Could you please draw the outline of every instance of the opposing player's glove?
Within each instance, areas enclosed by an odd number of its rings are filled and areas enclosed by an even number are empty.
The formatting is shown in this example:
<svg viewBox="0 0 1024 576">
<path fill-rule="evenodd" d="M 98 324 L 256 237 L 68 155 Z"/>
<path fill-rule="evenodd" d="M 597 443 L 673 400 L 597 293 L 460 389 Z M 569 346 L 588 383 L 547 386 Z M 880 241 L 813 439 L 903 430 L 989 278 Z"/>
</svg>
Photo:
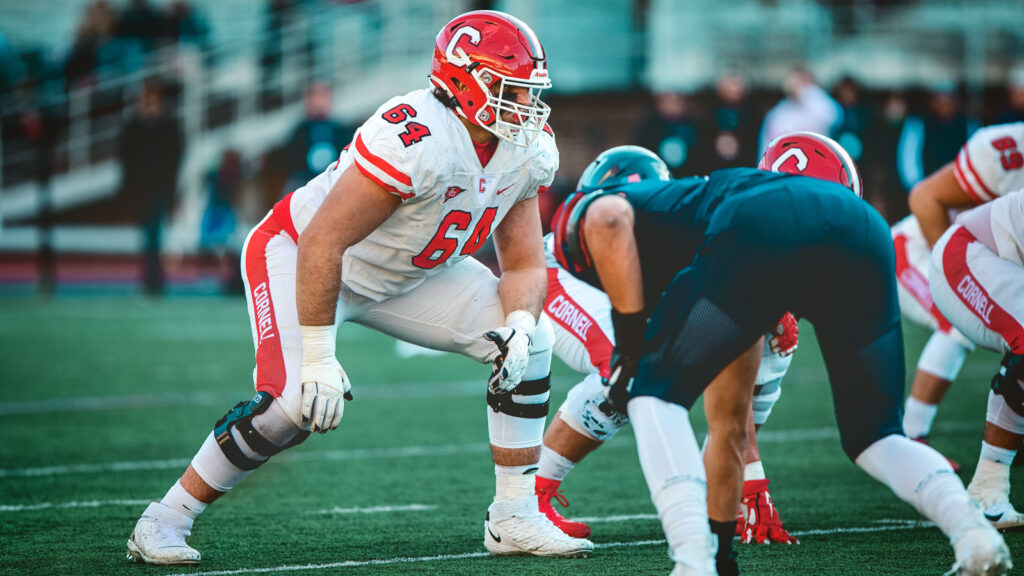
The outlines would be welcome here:
<svg viewBox="0 0 1024 576">
<path fill-rule="evenodd" d="M 520 384 L 528 363 L 533 334 L 536 327 L 536 322 L 532 314 L 523 310 L 516 310 L 506 316 L 506 325 L 486 333 L 484 337 L 498 347 L 499 353 L 493 362 L 492 373 L 488 381 L 489 390 L 493 393 L 498 394 L 509 392 Z"/>
<path fill-rule="evenodd" d="M 598 407 L 611 417 L 612 412 L 625 415 L 633 378 L 636 374 L 643 350 L 643 334 L 646 328 L 646 319 L 643 312 L 623 314 L 613 309 L 611 313 L 616 343 L 610 361 L 610 375 L 604 382 L 605 401 Z"/>
<path fill-rule="evenodd" d="M 344 411 L 344 401 L 353 399 L 350 393 L 351 385 L 344 370 L 334 355 L 334 326 L 302 326 L 303 346 L 303 363 L 300 370 L 300 377 L 302 388 L 301 411 L 301 426 L 314 432 L 325 433 L 338 427 Z"/>
<path fill-rule="evenodd" d="M 769 544 L 773 542 L 787 544 L 799 544 L 798 539 L 791 536 L 784 527 L 768 491 L 768 479 L 745 481 L 743 487 L 743 496 L 741 502 L 741 512 L 743 512 L 740 535 L 743 543 Z"/>
<path fill-rule="evenodd" d="M 797 349 L 798 341 L 798 322 L 791 312 L 787 311 L 777 324 L 772 331 L 773 335 L 769 342 L 770 348 L 772 352 L 783 357 L 791 355 Z"/>
</svg>

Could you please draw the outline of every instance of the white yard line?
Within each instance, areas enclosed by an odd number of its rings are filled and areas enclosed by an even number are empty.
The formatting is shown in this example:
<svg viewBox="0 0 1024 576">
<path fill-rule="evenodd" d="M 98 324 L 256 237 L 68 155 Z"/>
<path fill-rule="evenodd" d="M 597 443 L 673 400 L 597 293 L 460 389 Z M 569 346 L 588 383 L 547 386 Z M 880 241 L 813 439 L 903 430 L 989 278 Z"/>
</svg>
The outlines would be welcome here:
<svg viewBox="0 0 1024 576">
<path fill-rule="evenodd" d="M 345 508 L 337 507 L 309 512 L 309 514 L 321 514 L 325 515 L 346 514 L 371 514 L 393 512 L 416 511 L 425 511 L 434 510 L 439 507 L 435 505 L 411 504 L 410 505 L 388 506 L 378 506 L 362 508 Z"/>
<path fill-rule="evenodd" d="M 152 500 L 113 500 L 103 501 L 94 500 L 90 501 L 78 501 L 59 503 L 46 502 L 33 504 L 19 505 L 0 505 L 0 512 L 18 512 L 51 509 L 84 508 L 94 508 L 120 506 L 144 506 L 149 504 Z"/>
<path fill-rule="evenodd" d="M 459 554 L 413 557 L 403 557 L 357 561 L 350 561 L 321 564 L 292 565 L 219 571 L 191 572 L 187 576 L 229 576 L 241 574 L 259 574 L 285 572 L 303 570 L 313 570 L 395 564 L 419 563 L 489 557 L 486 551 Z M 842 528 L 823 530 L 812 530 L 801 532 L 790 532 L 796 536 L 826 534 L 838 534 L 895 531 L 931 527 L 930 523 L 905 520 L 881 520 L 877 526 Z M 609 548 L 665 545 L 664 539 L 595 544 L 595 548 Z M 654 515 L 609 517 L 609 522 L 611 518 L 629 519 L 653 517 Z M 180 576 L 184 573 L 180 572 L 169 573 L 168 576 Z"/>
<path fill-rule="evenodd" d="M 410 446 L 405 447 L 289 452 L 276 456 L 274 461 L 349 460 L 369 460 L 405 457 L 436 457 L 483 453 L 490 449 L 487 443 Z M 127 461 L 28 468 L 0 469 L 0 479 L 22 477 L 37 477 L 130 471 L 141 471 L 183 468 L 189 464 L 190 459 L 179 458 L 147 461 Z M 759 445 L 782 443 L 815 441 L 838 439 L 838 432 L 835 426 L 785 430 L 764 430 L 758 434 Z M 936 430 L 942 432 L 963 432 L 976 430 L 980 433 L 982 420 L 944 421 L 936 425 Z M 632 438 L 626 435 L 615 438 L 608 443 L 608 448 L 633 446 Z"/>
</svg>

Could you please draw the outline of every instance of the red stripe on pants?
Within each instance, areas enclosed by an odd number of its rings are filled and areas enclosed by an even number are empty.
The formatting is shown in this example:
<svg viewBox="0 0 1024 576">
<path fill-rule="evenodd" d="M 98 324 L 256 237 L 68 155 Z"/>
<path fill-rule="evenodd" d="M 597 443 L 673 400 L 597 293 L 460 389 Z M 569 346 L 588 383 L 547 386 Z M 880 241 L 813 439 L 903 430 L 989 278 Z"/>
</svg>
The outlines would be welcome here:
<svg viewBox="0 0 1024 576">
<path fill-rule="evenodd" d="M 609 338 L 594 319 L 568 294 L 558 278 L 558 268 L 547 268 L 548 288 L 545 311 L 551 320 L 576 337 L 586 348 L 591 364 L 598 368 L 601 376 L 607 378 L 610 374 L 610 358 L 614 347 Z"/>
<path fill-rule="evenodd" d="M 286 384 L 286 369 L 269 281 L 266 252 L 268 243 L 280 234 L 282 227 L 276 219 L 272 217 L 265 219 L 251 235 L 245 255 L 246 273 L 256 326 L 256 391 L 266 391 L 277 397 L 281 396 Z"/>
<path fill-rule="evenodd" d="M 994 302 L 981 283 L 971 274 L 967 260 L 967 250 L 969 245 L 977 241 L 976 237 L 964 228 L 959 228 L 949 239 L 942 254 L 944 273 L 950 286 L 964 305 L 987 327 L 1001 336 L 1015 354 L 1024 354 L 1024 327 L 1010 314 Z"/>
<path fill-rule="evenodd" d="M 896 257 L 896 268 L 898 283 L 937 321 L 938 329 L 943 333 L 948 334 L 952 327 L 948 320 L 944 317 L 935 305 L 929 289 L 928 280 L 916 269 L 910 264 L 906 246 L 908 241 L 907 237 L 898 233 L 893 239 Z"/>
</svg>

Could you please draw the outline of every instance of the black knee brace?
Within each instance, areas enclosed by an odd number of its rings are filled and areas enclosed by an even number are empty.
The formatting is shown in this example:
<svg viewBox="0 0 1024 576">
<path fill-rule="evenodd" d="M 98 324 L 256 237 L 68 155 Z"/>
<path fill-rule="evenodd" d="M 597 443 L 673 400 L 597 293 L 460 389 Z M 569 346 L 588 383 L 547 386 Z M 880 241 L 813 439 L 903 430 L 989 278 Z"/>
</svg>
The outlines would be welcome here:
<svg viewBox="0 0 1024 576">
<path fill-rule="evenodd" d="M 275 398 L 268 392 L 262 391 L 256 393 L 252 400 L 240 402 L 216 423 L 213 434 L 221 450 L 231 463 L 242 470 L 252 470 L 264 463 L 266 459 L 292 446 L 299 444 L 309 436 L 310 432 L 301 431 L 285 445 L 277 446 L 258 432 L 252 424 L 253 417 L 265 412 Z M 231 429 L 237 429 L 248 448 L 264 457 L 263 461 L 248 457 L 238 444 Z"/>
<path fill-rule="evenodd" d="M 1024 356 L 1007 352 L 1001 362 L 1001 368 L 992 379 L 991 386 L 994 392 L 1003 396 L 1007 406 L 1019 415 L 1024 416 L 1024 389 L 1021 384 L 1021 379 L 1024 379 Z"/>
<path fill-rule="evenodd" d="M 548 400 L 542 403 L 530 404 L 514 402 L 513 395 L 526 396 L 536 396 L 544 394 L 550 391 L 550 374 L 543 378 L 535 380 L 521 382 L 518 386 L 507 393 L 495 394 L 489 390 L 487 396 L 487 404 L 496 412 L 516 417 L 534 419 L 547 417 L 550 401 Z"/>
</svg>

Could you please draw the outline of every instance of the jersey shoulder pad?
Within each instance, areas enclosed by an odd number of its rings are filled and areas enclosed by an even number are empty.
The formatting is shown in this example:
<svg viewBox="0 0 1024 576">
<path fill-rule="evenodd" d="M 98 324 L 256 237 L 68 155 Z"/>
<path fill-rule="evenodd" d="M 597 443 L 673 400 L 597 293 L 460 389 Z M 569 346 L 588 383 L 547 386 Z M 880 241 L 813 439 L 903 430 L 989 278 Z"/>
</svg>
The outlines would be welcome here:
<svg viewBox="0 0 1024 576">
<path fill-rule="evenodd" d="M 532 153 L 530 164 L 531 176 L 537 185 L 543 187 L 549 187 L 552 183 L 559 166 L 560 158 L 553 134 L 545 130 L 538 137 L 531 147 Z"/>
<path fill-rule="evenodd" d="M 433 100 L 428 91 L 421 90 L 390 99 L 374 112 L 358 130 L 350 150 L 357 168 L 366 176 L 387 190 L 400 196 L 404 201 L 416 197 L 424 182 L 433 170 L 427 150 L 432 147 L 430 141 L 438 124 L 438 111 L 431 101 L 423 97 L 423 93 Z"/>
<path fill-rule="evenodd" d="M 978 204 L 988 202 L 1007 193 L 1024 187 L 1024 122 L 987 126 L 974 133 L 961 149 L 957 155 L 954 167 L 954 174 L 965 193 Z"/>
</svg>

